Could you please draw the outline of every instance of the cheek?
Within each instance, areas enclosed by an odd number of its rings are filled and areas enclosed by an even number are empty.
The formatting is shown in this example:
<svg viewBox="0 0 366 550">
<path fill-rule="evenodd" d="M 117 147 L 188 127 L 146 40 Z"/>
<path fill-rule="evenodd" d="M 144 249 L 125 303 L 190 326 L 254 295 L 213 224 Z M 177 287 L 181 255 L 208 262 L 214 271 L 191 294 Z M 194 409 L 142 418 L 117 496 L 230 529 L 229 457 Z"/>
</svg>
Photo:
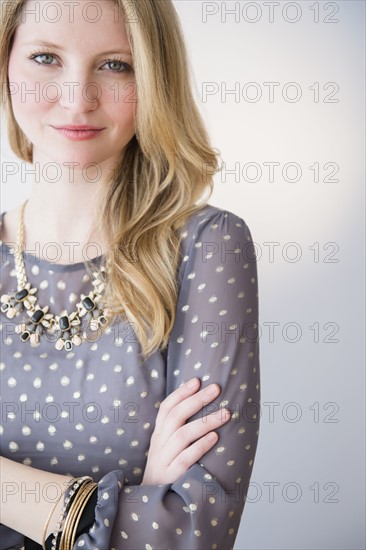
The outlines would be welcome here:
<svg viewBox="0 0 366 550">
<path fill-rule="evenodd" d="M 124 83 L 116 83 L 103 90 L 104 105 L 109 114 L 120 128 L 121 131 L 134 132 L 137 104 L 136 84 L 133 82 L 126 82 Z"/>
<path fill-rule="evenodd" d="M 26 69 L 20 67 L 20 64 L 16 63 L 15 59 L 10 58 L 9 65 L 8 75 L 11 98 L 14 114 L 17 119 L 18 114 L 22 118 L 33 117 L 35 112 L 45 111 L 51 104 L 45 97 L 43 83 L 34 79 Z"/>
<path fill-rule="evenodd" d="M 119 81 L 121 82 L 116 81 L 107 86 L 104 86 L 103 91 L 103 99 L 106 104 L 114 105 L 114 107 L 123 106 L 127 109 L 132 109 L 136 107 L 137 99 L 137 86 L 134 80 Z"/>
<path fill-rule="evenodd" d="M 118 111 L 116 115 L 116 120 L 119 126 L 119 130 L 121 134 L 128 135 L 129 139 L 134 135 L 136 130 L 135 125 L 136 108 L 136 104 L 132 103 L 127 104 L 123 104 L 119 106 Z"/>
</svg>

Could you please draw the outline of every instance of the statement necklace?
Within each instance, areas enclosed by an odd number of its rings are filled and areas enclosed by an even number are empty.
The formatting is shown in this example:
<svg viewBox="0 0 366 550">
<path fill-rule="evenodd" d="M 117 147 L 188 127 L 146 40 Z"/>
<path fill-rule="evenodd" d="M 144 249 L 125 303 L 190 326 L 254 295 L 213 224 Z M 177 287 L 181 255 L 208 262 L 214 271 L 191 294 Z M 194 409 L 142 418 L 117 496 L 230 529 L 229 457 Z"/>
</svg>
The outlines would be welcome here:
<svg viewBox="0 0 366 550">
<path fill-rule="evenodd" d="M 37 293 L 38 289 L 31 286 L 27 279 L 23 255 L 24 239 L 24 211 L 27 200 L 21 207 L 16 246 L 11 249 L 14 258 L 17 281 L 17 292 L 2 295 L 0 299 L 1 305 L 0 309 L 10 320 L 24 312 L 29 316 L 23 318 L 23 321 L 16 326 L 15 332 L 19 334 L 22 342 L 29 342 L 33 348 L 38 346 L 42 335 L 46 333 L 52 335 L 52 340 L 56 340 L 55 346 L 57 350 L 71 351 L 74 345 L 78 346 L 87 339 L 88 330 L 95 332 L 107 323 L 108 313 L 102 309 L 100 305 L 106 283 L 106 268 L 102 265 L 93 275 L 94 279 L 92 282 L 93 288 L 88 295 L 80 294 L 80 301 L 76 304 L 77 310 L 69 314 L 64 310 L 58 316 L 49 312 L 49 306 L 41 307 L 38 303 Z M 81 319 L 86 322 L 87 326 L 82 327 Z"/>
</svg>

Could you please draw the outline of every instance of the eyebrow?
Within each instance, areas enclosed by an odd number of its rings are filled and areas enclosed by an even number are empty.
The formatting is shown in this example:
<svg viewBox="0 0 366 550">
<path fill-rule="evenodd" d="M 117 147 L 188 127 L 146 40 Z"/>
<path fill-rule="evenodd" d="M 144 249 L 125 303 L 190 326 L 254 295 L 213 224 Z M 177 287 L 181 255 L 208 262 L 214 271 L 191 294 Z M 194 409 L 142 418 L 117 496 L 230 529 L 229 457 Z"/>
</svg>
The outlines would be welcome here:
<svg viewBox="0 0 366 550">
<path fill-rule="evenodd" d="M 57 49 L 61 51 L 66 51 L 64 50 L 66 49 L 61 46 L 47 41 L 41 40 L 35 40 L 35 41 L 25 43 L 25 46 L 43 46 L 54 49 Z M 116 49 L 117 50 L 112 50 L 100 53 L 101 54 L 97 54 L 101 56 L 116 54 L 123 54 L 128 55 L 132 57 L 132 54 L 130 50 Z"/>
</svg>

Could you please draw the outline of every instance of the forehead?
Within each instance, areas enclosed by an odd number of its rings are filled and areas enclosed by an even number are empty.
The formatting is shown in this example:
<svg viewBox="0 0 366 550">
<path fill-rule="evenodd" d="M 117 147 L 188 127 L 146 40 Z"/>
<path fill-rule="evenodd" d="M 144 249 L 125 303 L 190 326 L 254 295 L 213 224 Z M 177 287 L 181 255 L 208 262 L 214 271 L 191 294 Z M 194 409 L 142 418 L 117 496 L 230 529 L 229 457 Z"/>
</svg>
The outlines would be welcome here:
<svg viewBox="0 0 366 550">
<path fill-rule="evenodd" d="M 60 0 L 25 0 L 20 21 L 16 33 L 21 41 L 37 39 L 49 40 L 50 42 L 58 40 L 63 41 L 65 46 L 88 44 L 95 44 L 99 46 L 124 45 L 128 44 L 126 28 L 124 22 L 124 15 L 117 4 L 111 0 L 101 0 L 97 1 L 83 0 L 72 1 Z"/>
</svg>

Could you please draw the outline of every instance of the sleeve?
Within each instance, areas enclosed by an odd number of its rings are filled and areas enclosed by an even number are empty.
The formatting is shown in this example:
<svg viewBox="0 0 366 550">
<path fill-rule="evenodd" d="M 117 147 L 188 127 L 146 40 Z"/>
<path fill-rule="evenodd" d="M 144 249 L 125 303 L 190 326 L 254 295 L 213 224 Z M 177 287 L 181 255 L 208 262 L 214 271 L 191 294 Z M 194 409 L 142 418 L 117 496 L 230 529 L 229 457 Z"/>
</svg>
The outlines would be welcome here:
<svg viewBox="0 0 366 550">
<path fill-rule="evenodd" d="M 123 486 L 123 471 L 110 472 L 99 482 L 95 524 L 89 532 L 79 537 L 74 548 L 125 549 L 211 549 L 224 550 L 233 548 L 247 494 L 257 446 L 260 411 L 257 267 L 251 233 L 245 222 L 233 213 L 214 208 L 202 221 L 198 216 L 192 231 L 183 233 L 184 254 L 179 271 L 179 292 L 176 317 L 167 352 L 167 395 L 195 375 L 201 379 L 201 388 L 215 382 L 221 387 L 220 395 L 189 420 L 201 418 L 225 405 L 232 413 L 231 419 L 217 430 L 219 438 L 215 446 L 174 483 L 151 486 Z"/>
<path fill-rule="evenodd" d="M 21 549 L 24 544 L 24 535 L 18 532 L 13 530 L 2 524 L 0 524 L 0 550 L 17 549 Z"/>
</svg>

